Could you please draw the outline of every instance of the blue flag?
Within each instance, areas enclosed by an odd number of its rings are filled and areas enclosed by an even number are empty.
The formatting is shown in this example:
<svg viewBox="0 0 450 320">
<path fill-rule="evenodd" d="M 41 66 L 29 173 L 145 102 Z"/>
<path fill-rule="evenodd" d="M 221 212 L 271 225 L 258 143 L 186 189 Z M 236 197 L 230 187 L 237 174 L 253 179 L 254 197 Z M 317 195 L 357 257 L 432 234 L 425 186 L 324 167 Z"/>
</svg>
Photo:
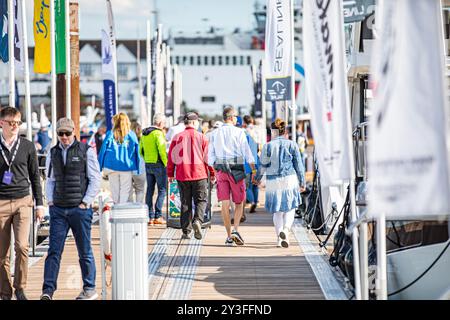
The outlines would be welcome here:
<svg viewBox="0 0 450 320">
<path fill-rule="evenodd" d="M 105 80 L 103 81 L 104 87 L 104 103 L 105 113 L 106 123 L 107 129 L 108 131 L 112 129 L 112 121 L 113 117 L 116 113 L 116 103 L 115 99 L 116 95 L 115 94 L 115 90 L 116 90 L 114 82 L 111 80 Z"/>
</svg>

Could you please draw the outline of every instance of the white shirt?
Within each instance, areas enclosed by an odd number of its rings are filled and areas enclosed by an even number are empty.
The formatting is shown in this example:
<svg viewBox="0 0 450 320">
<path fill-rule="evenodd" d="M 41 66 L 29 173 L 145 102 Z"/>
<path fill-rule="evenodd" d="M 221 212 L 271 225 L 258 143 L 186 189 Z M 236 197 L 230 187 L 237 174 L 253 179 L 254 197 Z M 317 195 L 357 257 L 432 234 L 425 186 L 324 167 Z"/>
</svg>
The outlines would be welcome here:
<svg viewBox="0 0 450 320">
<path fill-rule="evenodd" d="M 9 150 L 10 153 L 14 145 L 18 139 L 18 135 L 15 136 L 11 144 L 9 145 L 4 138 L 3 133 L 1 135 L 1 141 L 4 146 Z"/>
<path fill-rule="evenodd" d="M 166 139 L 168 142 L 168 146 L 170 146 L 171 141 L 175 135 L 185 130 L 185 124 L 182 122 L 174 126 L 170 127 L 166 135 Z"/>
<path fill-rule="evenodd" d="M 208 152 L 208 164 L 213 166 L 217 159 L 222 160 L 232 160 L 238 158 L 245 159 L 248 164 L 255 163 L 255 161 L 248 143 L 245 131 L 230 124 L 224 124 L 223 126 L 213 131 L 210 137 Z"/>
</svg>

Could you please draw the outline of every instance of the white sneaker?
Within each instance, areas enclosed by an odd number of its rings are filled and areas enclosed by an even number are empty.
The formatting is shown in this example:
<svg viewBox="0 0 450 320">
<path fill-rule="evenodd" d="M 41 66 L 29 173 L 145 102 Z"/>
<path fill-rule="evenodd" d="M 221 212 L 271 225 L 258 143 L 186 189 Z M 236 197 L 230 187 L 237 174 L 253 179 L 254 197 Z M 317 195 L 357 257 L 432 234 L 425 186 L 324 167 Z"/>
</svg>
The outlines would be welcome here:
<svg viewBox="0 0 450 320">
<path fill-rule="evenodd" d="M 289 239 L 288 238 L 289 234 L 289 230 L 286 228 L 285 228 L 281 231 L 280 232 L 279 237 L 283 240 Z"/>
<path fill-rule="evenodd" d="M 282 246 L 282 240 L 279 236 L 278 238 L 277 245 L 278 248 L 281 248 Z"/>
<path fill-rule="evenodd" d="M 284 248 L 288 248 L 289 246 L 289 240 L 287 239 L 282 239 L 281 242 L 281 246 Z"/>
</svg>

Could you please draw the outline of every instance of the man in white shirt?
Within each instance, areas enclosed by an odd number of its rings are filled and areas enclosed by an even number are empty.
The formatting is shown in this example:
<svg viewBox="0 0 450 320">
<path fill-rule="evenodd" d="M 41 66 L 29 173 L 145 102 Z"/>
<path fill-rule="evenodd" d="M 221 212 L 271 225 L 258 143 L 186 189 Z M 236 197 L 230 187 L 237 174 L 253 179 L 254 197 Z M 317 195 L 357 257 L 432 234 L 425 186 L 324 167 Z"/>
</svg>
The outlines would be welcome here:
<svg viewBox="0 0 450 320">
<path fill-rule="evenodd" d="M 183 132 L 185 130 L 184 117 L 185 116 L 181 116 L 178 118 L 178 122 L 177 125 L 170 127 L 166 135 L 167 145 L 167 149 L 168 149 L 174 136 L 179 133 Z"/>
<path fill-rule="evenodd" d="M 243 209 L 246 196 L 245 181 L 244 159 L 249 163 L 252 169 L 252 180 L 256 173 L 254 157 L 248 144 L 245 132 L 241 129 L 236 127 L 237 115 L 236 110 L 232 107 L 226 107 L 223 112 L 224 125 L 214 131 L 210 138 L 210 142 L 208 156 L 208 164 L 212 166 L 216 169 L 217 191 L 218 200 L 222 202 L 222 216 L 227 233 L 226 245 L 233 245 L 234 242 L 238 245 L 244 245 L 244 241 L 238 231 L 240 221 L 243 213 Z M 229 213 L 231 199 L 235 205 L 234 230 L 231 231 L 230 213 Z"/>
</svg>

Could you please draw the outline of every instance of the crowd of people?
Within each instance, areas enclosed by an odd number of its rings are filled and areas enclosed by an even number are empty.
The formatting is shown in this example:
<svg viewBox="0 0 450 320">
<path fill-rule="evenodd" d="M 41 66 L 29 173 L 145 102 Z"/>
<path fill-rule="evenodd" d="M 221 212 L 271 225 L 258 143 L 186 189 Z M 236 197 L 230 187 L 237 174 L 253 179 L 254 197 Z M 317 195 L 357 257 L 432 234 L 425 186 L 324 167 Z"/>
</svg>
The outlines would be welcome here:
<svg viewBox="0 0 450 320">
<path fill-rule="evenodd" d="M 98 298 L 95 287 L 96 271 L 91 242 L 92 204 L 100 189 L 102 175 L 108 179 L 114 203 L 138 202 L 147 204 L 149 215 L 149 225 L 164 225 L 163 208 L 167 190 L 167 183 L 177 181 L 181 199 L 181 214 L 180 221 L 183 239 L 202 239 L 202 227 L 208 200 L 208 187 L 215 183 L 226 235 L 225 246 L 244 245 L 245 241 L 239 230 L 240 224 L 246 221 L 244 210 L 246 202 L 250 204 L 249 214 L 255 212 L 258 205 L 259 186 L 263 177 L 266 177 L 265 210 L 273 215 L 278 247 L 289 247 L 289 231 L 293 223 L 295 210 L 301 203 L 300 193 L 305 190 L 305 177 L 304 158 L 298 144 L 288 139 L 287 124 L 278 118 L 271 126 L 271 141 L 262 146 L 252 116 L 240 118 L 233 107 L 226 107 L 223 112 L 223 122 L 218 121 L 203 127 L 197 113 L 189 112 L 178 119 L 178 123 L 166 132 L 166 117 L 162 114 L 154 114 L 151 127 L 143 128 L 136 122 L 131 123 L 126 113 L 118 113 L 113 118 L 113 125 L 110 131 L 103 130 L 96 138 L 97 152 L 75 138 L 75 125 L 71 119 L 61 117 L 56 124 L 58 143 L 50 148 L 44 136 L 39 143 L 49 149 L 46 160 L 46 197 L 50 215 L 49 249 L 45 262 L 41 300 L 51 300 L 56 289 L 61 258 L 68 232 L 72 230 L 78 252 L 84 288 L 76 299 L 91 300 Z M 0 300 L 10 300 L 14 294 L 17 300 L 27 300 L 25 293 L 28 265 L 28 255 L 31 212 L 34 205 L 37 221 L 44 218 L 44 204 L 38 169 L 37 152 L 34 144 L 18 134 L 22 116 L 17 109 L 7 107 L 0 110 L 1 141 L 0 174 L 2 178 L 0 190 Z M 11 283 L 9 256 L 12 228 L 15 236 L 14 248 L 16 253 L 14 284 Z M 233 206 L 234 218 L 229 214 Z M 153 196 L 157 188 L 156 202 Z"/>
</svg>

